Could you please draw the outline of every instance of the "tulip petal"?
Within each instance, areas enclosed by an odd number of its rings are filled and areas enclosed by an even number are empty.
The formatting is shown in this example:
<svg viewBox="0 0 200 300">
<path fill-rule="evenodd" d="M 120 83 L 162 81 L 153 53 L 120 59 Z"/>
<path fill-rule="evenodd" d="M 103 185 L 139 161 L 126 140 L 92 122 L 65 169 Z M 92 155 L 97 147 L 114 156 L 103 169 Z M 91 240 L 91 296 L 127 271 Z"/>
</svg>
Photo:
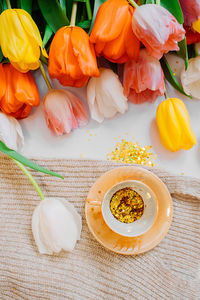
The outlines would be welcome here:
<svg viewBox="0 0 200 300">
<path fill-rule="evenodd" d="M 200 1 L 198 0 L 179 0 L 181 7 L 182 10 L 184 15 L 184 24 L 188 26 L 191 26 L 192 23 L 197 20 L 200 16 Z"/>
<path fill-rule="evenodd" d="M 1 110 L 7 114 L 20 119 L 27 117 L 30 113 L 31 109 L 31 106 L 36 106 L 40 104 L 40 99 L 39 92 L 33 76 L 30 72 L 22 73 L 18 71 L 10 64 L 0 64 L 0 78 L 5 86 L 4 91 L 4 95 L 0 95 L 0 106 Z"/>
<path fill-rule="evenodd" d="M 91 78 L 88 84 L 87 89 L 87 99 L 92 118 L 98 122 L 102 122 L 106 118 L 111 118 L 118 112 L 123 113 L 128 109 L 127 98 L 123 94 L 123 89 L 118 77 L 112 70 L 108 69 L 100 68 L 100 77 L 95 79 L 96 78 Z"/>
<path fill-rule="evenodd" d="M 77 226 L 77 240 L 81 240 L 80 239 L 82 228 L 82 220 L 80 214 L 78 213 L 73 205 L 74 204 L 72 204 L 65 199 L 59 198 L 59 199 L 63 204 L 69 211 L 73 216 L 75 222 Z"/>
<path fill-rule="evenodd" d="M 1 99 L 4 97 L 6 90 L 6 81 L 5 72 L 3 66 L 3 64 L 0 64 L 0 83 L 1 81 L 0 88 L 0 101 L 1 103 Z"/>
<path fill-rule="evenodd" d="M 25 10 L 19 9 L 7 9 L 1 14 L 0 23 L 0 42 L 3 53 L 5 57 L 8 57 L 13 66 L 22 72 L 26 72 L 30 69 L 35 69 L 39 67 L 40 49 L 42 46 L 42 40 L 38 29 L 36 25 L 31 17 Z M 47 53 L 42 50 L 44 55 Z"/>
<path fill-rule="evenodd" d="M 84 105 L 81 101 L 80 99 L 70 92 L 65 90 L 65 92 L 68 96 L 70 100 L 72 106 L 73 112 L 74 114 L 79 127 L 83 127 L 83 126 L 87 125 L 88 121 L 88 114 L 86 109 Z"/>
<path fill-rule="evenodd" d="M 48 126 L 55 134 L 60 136 L 61 135 L 65 133 L 70 133 L 73 128 L 77 128 L 77 122 L 74 115 L 71 103 L 65 91 L 61 90 L 50 90 L 46 95 L 43 102 L 45 114 L 45 118 Z"/>
<path fill-rule="evenodd" d="M 51 44 L 49 55 L 49 64 L 48 68 L 49 72 L 51 78 L 57 78 L 61 84 L 67 86 L 66 85 L 79 87 L 79 84 L 82 83 L 83 77 L 86 84 L 90 76 L 84 76 L 81 70 L 76 57 L 73 50 L 73 46 L 71 41 L 71 37 L 72 27 L 63 27 L 59 29 L 55 35 Z M 76 84 L 77 79 L 80 82 Z"/>
<path fill-rule="evenodd" d="M 93 28 L 90 37 L 90 41 L 93 43 L 97 43 L 98 41 L 105 42 L 115 39 L 119 36 L 121 32 L 126 21 L 127 16 L 127 12 L 129 8 L 128 2 L 125 0 L 111 0 L 104 2 L 100 7 L 97 13 Z"/>
<path fill-rule="evenodd" d="M 200 99 L 200 56 L 197 56 L 197 57 L 189 59 L 188 68 L 187 70 L 183 69 L 181 73 L 181 82 L 185 92 L 186 93 L 198 99 Z"/>
<path fill-rule="evenodd" d="M 101 69 L 101 76 L 100 81 L 101 79 L 101 85 L 97 85 L 96 89 L 97 87 L 99 90 L 99 94 L 102 95 L 102 101 L 104 104 L 108 109 L 108 110 L 107 114 L 113 116 L 114 111 L 115 109 L 115 114 L 117 111 L 123 114 L 128 108 L 127 99 L 124 95 L 123 92 L 123 88 L 120 82 L 118 77 L 112 70 L 108 69 Z"/>
<path fill-rule="evenodd" d="M 139 55 L 140 42 L 135 35 L 132 30 L 132 17 L 134 9 L 129 5 L 127 1 L 121 0 L 108 0 L 102 4 L 97 14 L 94 26 L 91 33 L 90 39 L 95 45 L 95 51 L 98 56 L 103 56 L 110 61 L 116 63 L 123 63 L 131 59 L 137 60 Z"/>
<path fill-rule="evenodd" d="M 40 247 L 39 251 L 44 251 L 47 249 L 48 252 L 54 252 L 58 253 L 62 250 L 71 251 L 74 249 L 77 239 L 80 235 L 80 222 L 80 217 L 78 221 L 78 216 L 74 217 L 75 212 L 72 213 L 72 207 L 65 206 L 63 200 L 58 198 L 57 199 L 51 198 L 45 198 L 39 205 L 32 223 L 33 227 L 33 233 L 37 243 Z M 39 231 L 35 228 L 39 228 Z M 39 215 L 39 220 L 37 219 Z"/>
<path fill-rule="evenodd" d="M 97 65 L 96 58 L 93 45 L 90 43 L 88 34 L 81 28 L 76 26 L 72 28 L 71 39 L 71 40 L 73 48 L 74 54 L 77 57 L 79 65 L 84 75 L 93 76 L 99 76 L 99 73 Z"/>
<path fill-rule="evenodd" d="M 15 118 L 8 116 L 7 116 L 1 112 L 0 113 L 0 141 L 1 141 L 6 144 L 7 147 L 16 151 L 21 147 L 24 145 L 24 139 L 21 127 L 17 120 Z"/>
<path fill-rule="evenodd" d="M 189 117 L 187 110 L 184 104 L 180 99 L 174 98 L 170 98 L 160 103 L 157 109 L 156 116 L 157 123 L 159 130 L 162 143 L 167 148 L 172 151 L 177 151 L 181 149 L 190 150 L 196 142 L 196 138 L 191 128 Z"/>
<path fill-rule="evenodd" d="M 160 59 L 164 53 L 174 50 L 179 50 L 178 43 L 179 41 L 183 40 L 185 31 L 172 14 L 164 8 L 160 6 L 152 4 L 146 4 L 136 8 L 133 14 L 132 23 L 132 27 L 133 31 L 138 39 L 144 44 L 147 49 L 148 53 L 155 58 Z"/>
<path fill-rule="evenodd" d="M 49 249 L 47 245 L 46 246 L 40 235 L 40 228 L 39 215 L 39 211 L 40 209 L 38 205 L 34 210 L 32 218 L 32 231 L 35 242 L 38 249 L 41 254 L 47 254 L 52 255 L 53 253 L 53 251 Z"/>
<path fill-rule="evenodd" d="M 87 99 L 91 115 L 91 118 L 95 120 L 100 123 L 103 122 L 104 118 L 103 114 L 100 111 L 97 104 L 96 99 L 96 94 L 95 96 L 96 90 L 96 83 L 97 79 L 95 78 L 91 78 L 87 86 Z"/>
<path fill-rule="evenodd" d="M 163 95 L 165 90 L 164 79 L 164 75 L 159 61 L 155 58 L 147 54 L 147 51 L 144 49 L 140 51 L 140 56 L 137 62 L 133 61 L 129 61 L 125 64 L 124 69 L 124 76 L 123 81 L 124 89 L 124 93 L 128 98 L 132 102 L 137 103 L 142 103 L 147 101 L 154 102 L 157 98 L 159 96 Z"/>
</svg>

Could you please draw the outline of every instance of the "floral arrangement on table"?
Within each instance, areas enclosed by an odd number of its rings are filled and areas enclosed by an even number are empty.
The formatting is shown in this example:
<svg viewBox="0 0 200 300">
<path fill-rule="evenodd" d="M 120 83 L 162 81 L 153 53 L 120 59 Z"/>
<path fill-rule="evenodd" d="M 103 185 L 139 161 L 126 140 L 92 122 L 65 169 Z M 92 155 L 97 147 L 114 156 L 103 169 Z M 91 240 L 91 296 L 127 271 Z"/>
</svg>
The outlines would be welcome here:
<svg viewBox="0 0 200 300">
<path fill-rule="evenodd" d="M 63 249 L 68 251 L 73 249 L 77 240 L 80 236 L 81 226 L 80 217 L 69 203 L 63 205 L 63 199 L 44 198 L 43 193 L 25 166 L 55 176 L 62 176 L 40 167 L 17 152 L 24 141 L 22 130 L 17 119 L 28 118 L 32 107 L 40 105 L 40 98 L 37 86 L 32 72 L 40 67 L 41 72 L 49 90 L 43 100 L 44 115 L 47 125 L 56 135 L 69 134 L 72 130 L 87 125 L 89 116 L 87 110 L 83 103 L 77 96 L 65 89 L 54 89 L 50 79 L 57 79 L 61 85 L 75 87 L 87 86 L 87 101 L 91 118 L 101 123 L 105 119 L 114 117 L 118 113 L 124 114 L 128 108 L 128 101 L 138 104 L 146 102 L 153 102 L 160 96 L 165 96 L 165 100 L 159 104 L 156 115 L 161 140 L 164 146 L 173 152 L 182 149 L 189 150 L 196 142 L 196 138 L 191 128 L 189 116 L 184 102 L 176 98 L 168 98 L 165 86 L 165 79 L 181 93 L 189 97 L 200 98 L 199 88 L 200 78 L 200 45 L 200 0 L 142 0 L 138 1 L 130 0 L 51 0 L 33 0 L 0 0 L 0 150 L 13 159 L 29 178 L 37 190 L 42 200 L 39 206 L 34 210 L 32 227 L 35 240 L 40 252 L 52 254 Z M 181 74 L 181 82 L 176 79 L 165 55 L 171 51 L 175 51 L 185 60 L 185 66 Z M 48 66 L 49 79 L 43 64 Z"/>
</svg>

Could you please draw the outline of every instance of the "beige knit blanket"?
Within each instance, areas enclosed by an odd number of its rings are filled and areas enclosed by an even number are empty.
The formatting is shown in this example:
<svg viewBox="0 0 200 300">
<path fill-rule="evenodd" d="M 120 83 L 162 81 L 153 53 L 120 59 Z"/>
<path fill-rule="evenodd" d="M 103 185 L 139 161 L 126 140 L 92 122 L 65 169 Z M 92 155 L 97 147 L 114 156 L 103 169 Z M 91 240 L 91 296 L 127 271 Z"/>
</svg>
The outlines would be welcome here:
<svg viewBox="0 0 200 300">
<path fill-rule="evenodd" d="M 56 172 L 63 174 L 65 180 L 38 173 L 32 172 L 46 195 L 64 197 L 73 203 L 83 218 L 83 228 L 81 238 L 72 253 L 62 253 L 55 256 L 39 255 L 31 233 L 31 219 L 34 208 L 39 202 L 39 197 L 28 180 L 10 159 L 0 154 L 0 299 L 66 299 L 89 299 L 93 300 L 104 299 L 171 299 L 200 299 L 200 180 L 182 176 L 174 176 L 158 169 L 152 169 L 166 184 L 173 198 L 174 214 L 172 225 L 167 235 L 157 247 L 147 253 L 137 256 L 124 256 L 113 253 L 103 248 L 94 238 L 89 231 L 85 219 L 84 211 L 85 199 L 90 188 L 98 177 L 108 170 L 120 165 L 119 164 L 101 161 L 55 160 L 38 161 L 38 163 Z"/>
</svg>

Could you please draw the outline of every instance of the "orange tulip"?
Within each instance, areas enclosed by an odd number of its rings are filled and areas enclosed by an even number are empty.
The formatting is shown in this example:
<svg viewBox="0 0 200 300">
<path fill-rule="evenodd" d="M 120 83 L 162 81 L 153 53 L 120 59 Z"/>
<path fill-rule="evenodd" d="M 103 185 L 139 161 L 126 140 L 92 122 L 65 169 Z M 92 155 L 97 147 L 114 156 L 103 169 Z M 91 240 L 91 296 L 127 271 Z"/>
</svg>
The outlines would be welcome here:
<svg viewBox="0 0 200 300">
<path fill-rule="evenodd" d="M 117 63 L 123 63 L 131 59 L 137 60 L 139 55 L 140 42 L 136 37 L 132 30 L 132 17 L 134 10 L 128 3 L 128 1 L 124 0 L 108 0 L 102 4 L 98 10 L 94 25 L 90 37 L 90 41 L 95 44 L 95 50 L 97 55 L 100 56 L 101 55 L 112 62 Z"/>
<path fill-rule="evenodd" d="M 48 68 L 51 79 L 56 78 L 61 84 L 65 86 L 69 86 L 80 87 L 86 85 L 88 81 L 90 76 L 99 76 L 99 72 L 93 45 L 90 43 L 88 34 L 81 28 L 76 26 L 72 27 L 72 26 L 69 27 L 65 26 L 58 30 L 55 35 L 51 44 L 49 55 L 49 68 Z"/>
<path fill-rule="evenodd" d="M 40 102 L 40 98 L 38 90 L 33 76 L 30 72 L 22 73 L 17 70 L 10 64 L 0 64 L 0 109 L 5 113 L 16 118 L 21 119 L 27 117 L 30 113 L 32 106 L 38 106 Z"/>
</svg>

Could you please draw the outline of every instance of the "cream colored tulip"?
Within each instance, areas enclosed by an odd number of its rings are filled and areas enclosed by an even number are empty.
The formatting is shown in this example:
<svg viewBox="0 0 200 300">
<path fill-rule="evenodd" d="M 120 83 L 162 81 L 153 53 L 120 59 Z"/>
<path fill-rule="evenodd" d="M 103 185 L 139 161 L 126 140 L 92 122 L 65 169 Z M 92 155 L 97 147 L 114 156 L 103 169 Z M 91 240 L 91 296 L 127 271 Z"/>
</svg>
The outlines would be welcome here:
<svg viewBox="0 0 200 300">
<path fill-rule="evenodd" d="M 104 118 L 111 118 L 115 116 L 118 112 L 123 114 L 128 109 L 127 98 L 124 96 L 122 84 L 120 82 L 118 77 L 112 70 L 104 68 L 100 68 L 100 77 L 94 78 L 93 76 L 90 80 L 87 87 L 87 99 L 92 119 L 93 119 L 99 122 L 103 122 Z"/>
<path fill-rule="evenodd" d="M 190 95 L 195 98 L 200 99 L 200 56 L 197 57 L 193 58 L 192 57 L 189 61 L 187 70 L 183 69 L 181 73 L 181 81 L 184 91 L 189 95 Z"/>
<path fill-rule="evenodd" d="M 7 147 L 16 151 L 24 144 L 24 139 L 21 127 L 19 123 L 15 118 L 8 116 L 1 112 L 0 113 L 0 141 L 2 141 Z"/>
<path fill-rule="evenodd" d="M 82 226 L 81 216 L 77 213 L 73 205 L 69 203 L 66 199 L 58 198 L 46 198 L 41 201 L 39 205 L 35 208 L 32 219 L 32 230 L 35 241 L 39 251 L 42 254 L 50 254 L 57 253 L 61 251 L 62 249 L 66 251 L 72 251 L 80 237 Z"/>
</svg>

